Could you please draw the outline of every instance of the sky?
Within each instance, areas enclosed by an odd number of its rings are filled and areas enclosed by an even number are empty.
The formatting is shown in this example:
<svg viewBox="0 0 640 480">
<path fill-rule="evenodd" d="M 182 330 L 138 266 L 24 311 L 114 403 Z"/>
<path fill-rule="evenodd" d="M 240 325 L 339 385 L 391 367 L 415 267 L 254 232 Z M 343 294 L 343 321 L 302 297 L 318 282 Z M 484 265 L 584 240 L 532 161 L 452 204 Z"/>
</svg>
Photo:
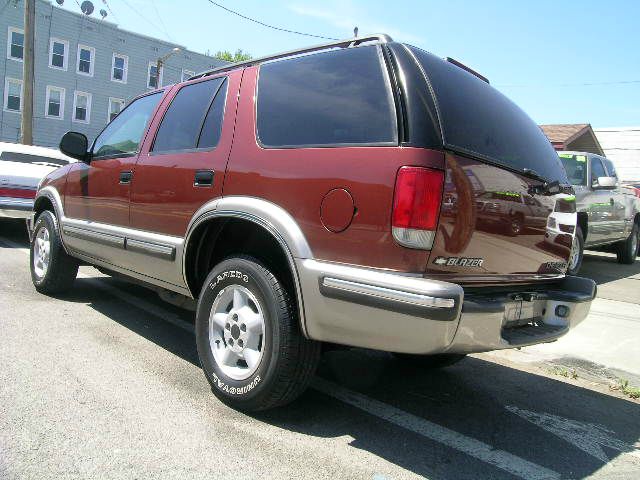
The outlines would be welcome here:
<svg viewBox="0 0 640 480">
<path fill-rule="evenodd" d="M 538 123 L 591 123 L 594 128 L 622 126 L 640 126 L 640 1 L 634 0 L 534 0 L 428 0 L 396 1 L 364 0 L 325 0 L 318 2 L 295 0 L 215 0 L 218 4 L 273 26 L 320 36 L 339 38 L 352 37 L 355 25 L 361 34 L 386 32 L 395 40 L 413 44 L 442 57 L 453 57 L 489 78 L 491 83 L 520 106 Z M 323 42 L 327 40 L 273 30 L 239 17 L 205 0 L 93 0 L 97 11 L 107 5 L 110 11 L 107 20 L 116 23 L 119 27 L 175 42 L 200 53 L 242 49 L 255 57 Z M 65 0 L 63 7 L 78 12 L 80 0 Z"/>
</svg>

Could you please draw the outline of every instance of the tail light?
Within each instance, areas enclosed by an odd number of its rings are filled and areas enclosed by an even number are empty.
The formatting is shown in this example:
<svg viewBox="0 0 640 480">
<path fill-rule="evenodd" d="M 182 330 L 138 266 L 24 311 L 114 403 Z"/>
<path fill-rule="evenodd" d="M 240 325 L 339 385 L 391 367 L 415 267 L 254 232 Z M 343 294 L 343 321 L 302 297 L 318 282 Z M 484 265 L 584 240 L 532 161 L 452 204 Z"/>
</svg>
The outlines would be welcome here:
<svg viewBox="0 0 640 480">
<path fill-rule="evenodd" d="M 36 190 L 31 188 L 0 188 L 0 197 L 7 197 L 27 199 L 31 199 L 35 198 Z"/>
<path fill-rule="evenodd" d="M 442 195 L 444 180 L 444 172 L 420 167 L 407 167 L 399 168 L 396 180 L 392 216 L 392 231 L 394 239 L 402 246 L 418 249 L 431 249 L 434 241 L 442 199 Z"/>
</svg>

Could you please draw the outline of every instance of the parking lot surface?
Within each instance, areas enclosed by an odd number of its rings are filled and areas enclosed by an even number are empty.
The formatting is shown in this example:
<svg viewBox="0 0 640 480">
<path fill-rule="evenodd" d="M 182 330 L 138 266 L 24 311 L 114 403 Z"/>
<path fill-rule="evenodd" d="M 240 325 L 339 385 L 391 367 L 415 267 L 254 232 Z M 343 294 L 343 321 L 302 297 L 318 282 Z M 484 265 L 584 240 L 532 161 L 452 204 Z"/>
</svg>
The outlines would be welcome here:
<svg viewBox="0 0 640 480">
<path fill-rule="evenodd" d="M 640 403 L 608 388 L 605 379 L 639 376 L 640 320 L 638 316 L 640 265 L 620 266 L 607 255 L 587 255 L 582 273 L 597 280 L 601 299 L 594 303 L 593 313 L 579 328 L 555 344 L 514 351 L 471 356 L 453 367 L 436 371 L 422 371 L 398 364 L 389 354 L 359 350 L 327 351 L 312 388 L 290 407 L 247 416 L 217 402 L 199 368 L 193 333 L 193 314 L 164 303 L 153 292 L 83 267 L 72 292 L 56 299 L 38 294 L 31 284 L 28 262 L 28 242 L 21 222 L 0 223 L 0 478 L 253 478 L 456 479 L 525 479 L 640 478 Z M 572 373 L 558 376 L 557 365 Z M 600 365 L 605 373 L 600 379 L 595 365 Z M 572 364 L 582 366 L 574 376 Z"/>
</svg>

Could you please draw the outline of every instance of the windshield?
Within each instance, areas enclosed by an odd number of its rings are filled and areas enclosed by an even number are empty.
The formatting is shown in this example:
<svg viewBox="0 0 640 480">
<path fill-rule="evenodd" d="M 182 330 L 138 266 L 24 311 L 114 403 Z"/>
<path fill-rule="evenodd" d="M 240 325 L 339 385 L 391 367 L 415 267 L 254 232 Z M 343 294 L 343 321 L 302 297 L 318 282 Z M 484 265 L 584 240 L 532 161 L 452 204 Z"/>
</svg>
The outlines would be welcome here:
<svg viewBox="0 0 640 480">
<path fill-rule="evenodd" d="M 409 47 L 422 67 L 433 90 L 439 113 L 445 146 L 455 151 L 488 160 L 521 171 L 526 168 L 532 169 L 549 181 L 557 180 L 566 184 L 567 180 L 558 158 L 557 154 L 544 134 L 535 122 L 515 104 L 500 92 L 481 79 L 457 66 L 415 47 Z"/>
<path fill-rule="evenodd" d="M 561 153 L 560 152 L 559 156 L 567 174 L 568 179 L 572 185 L 586 185 L 587 163 L 587 159 L 586 155 Z"/>
</svg>

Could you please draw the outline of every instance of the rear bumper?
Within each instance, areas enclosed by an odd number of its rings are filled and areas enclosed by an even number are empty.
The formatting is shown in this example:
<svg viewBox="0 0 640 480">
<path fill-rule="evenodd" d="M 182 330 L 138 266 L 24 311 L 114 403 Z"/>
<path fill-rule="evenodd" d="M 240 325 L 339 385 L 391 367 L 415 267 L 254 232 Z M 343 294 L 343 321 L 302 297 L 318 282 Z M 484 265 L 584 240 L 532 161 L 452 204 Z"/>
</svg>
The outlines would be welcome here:
<svg viewBox="0 0 640 480">
<path fill-rule="evenodd" d="M 297 265 L 302 289 L 305 314 L 305 331 L 310 338 L 328 342 L 389 351 L 419 354 L 450 353 L 468 353 L 510 348 L 552 341 L 562 336 L 586 317 L 596 292 L 595 284 L 592 280 L 576 277 L 568 277 L 553 285 L 525 291 L 520 287 L 514 287 L 513 291 L 489 292 L 466 294 L 460 285 L 416 276 L 310 260 L 298 260 Z"/>
<path fill-rule="evenodd" d="M 0 197 L 0 218 L 26 218 L 30 217 L 33 210 L 34 203 L 34 199 L 29 199 L 6 197 Z"/>
</svg>

